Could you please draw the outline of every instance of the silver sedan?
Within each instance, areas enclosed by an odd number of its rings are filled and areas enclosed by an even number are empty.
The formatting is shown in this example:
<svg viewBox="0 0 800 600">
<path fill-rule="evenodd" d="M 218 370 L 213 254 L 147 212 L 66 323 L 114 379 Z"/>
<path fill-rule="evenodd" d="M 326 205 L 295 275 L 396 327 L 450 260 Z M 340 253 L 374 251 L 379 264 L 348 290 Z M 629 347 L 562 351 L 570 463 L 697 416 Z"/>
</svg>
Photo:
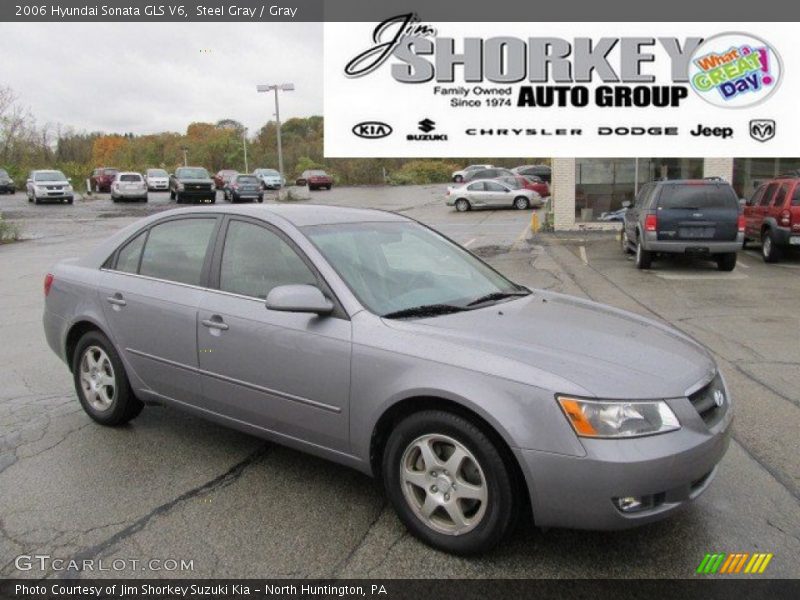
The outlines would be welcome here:
<svg viewBox="0 0 800 600">
<path fill-rule="evenodd" d="M 446 194 L 446 205 L 455 207 L 458 212 L 465 212 L 475 208 L 512 208 L 523 210 L 533 207 L 537 208 L 543 206 L 543 201 L 540 195 L 535 191 L 526 189 L 519 185 L 515 185 L 492 179 L 483 179 L 470 182 L 466 184 L 454 187 L 448 187 Z"/>
<path fill-rule="evenodd" d="M 166 211 L 129 225 L 82 259 L 59 262 L 45 280 L 44 330 L 49 345 L 71 370 L 78 399 L 89 417 L 105 426 L 118 426 L 133 420 L 147 404 L 166 404 L 272 441 L 315 454 L 379 478 L 400 519 L 418 538 L 445 551 L 466 554 L 483 552 L 501 542 L 522 510 L 530 510 L 537 526 L 618 529 L 656 521 L 692 502 L 709 486 L 728 445 L 732 415 L 729 393 L 712 357 L 698 342 L 660 323 L 597 303 L 517 285 L 464 249 L 426 226 L 393 213 L 322 206 L 239 205 Z"/>
</svg>

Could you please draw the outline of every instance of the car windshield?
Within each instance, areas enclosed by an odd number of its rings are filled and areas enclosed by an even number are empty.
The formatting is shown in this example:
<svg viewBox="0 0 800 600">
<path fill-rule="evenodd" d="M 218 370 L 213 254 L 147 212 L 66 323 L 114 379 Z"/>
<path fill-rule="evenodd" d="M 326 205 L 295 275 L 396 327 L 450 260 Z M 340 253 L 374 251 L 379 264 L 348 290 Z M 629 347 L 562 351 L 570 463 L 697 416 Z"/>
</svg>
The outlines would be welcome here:
<svg viewBox="0 0 800 600">
<path fill-rule="evenodd" d="M 373 313 L 384 316 L 424 307 L 448 307 L 452 312 L 480 306 L 481 302 L 498 300 L 506 296 L 528 294 L 527 290 L 511 282 L 465 250 L 434 232 L 416 223 L 404 222 L 370 222 L 308 226 L 303 230 L 363 304 Z"/>
<path fill-rule="evenodd" d="M 147 172 L 147 176 L 150 177 L 167 177 L 167 173 L 165 170 L 161 169 L 149 169 Z"/>
<path fill-rule="evenodd" d="M 258 184 L 259 182 L 258 178 L 254 176 L 238 176 L 236 179 L 238 183 L 249 184 Z"/>
<path fill-rule="evenodd" d="M 184 167 L 177 169 L 175 173 L 177 178 L 196 179 L 207 179 L 209 178 L 207 170 L 203 168 Z"/>
<path fill-rule="evenodd" d="M 6 170 L 0 169 L 0 177 L 8 178 L 8 174 Z"/>
<path fill-rule="evenodd" d="M 312 176 L 323 177 L 327 176 L 326 172 L 322 170 L 313 170 L 308 172 L 308 176 Z"/>
<path fill-rule="evenodd" d="M 278 171 L 271 169 L 262 169 L 258 171 L 258 175 L 264 176 L 275 177 L 279 176 L 279 175 Z"/>
<path fill-rule="evenodd" d="M 59 171 L 45 171 L 41 172 L 34 173 L 34 181 L 43 181 L 41 182 L 54 181 L 62 182 L 67 180 L 65 175 Z"/>
<path fill-rule="evenodd" d="M 123 174 L 119 176 L 119 180 L 123 182 L 141 182 L 141 176 L 137 174 Z"/>
<path fill-rule="evenodd" d="M 664 185 L 659 198 L 659 207 L 666 208 L 698 209 L 715 208 L 738 208 L 738 201 L 735 193 L 731 187 L 727 185 L 699 184 L 690 184 L 688 185 Z"/>
</svg>

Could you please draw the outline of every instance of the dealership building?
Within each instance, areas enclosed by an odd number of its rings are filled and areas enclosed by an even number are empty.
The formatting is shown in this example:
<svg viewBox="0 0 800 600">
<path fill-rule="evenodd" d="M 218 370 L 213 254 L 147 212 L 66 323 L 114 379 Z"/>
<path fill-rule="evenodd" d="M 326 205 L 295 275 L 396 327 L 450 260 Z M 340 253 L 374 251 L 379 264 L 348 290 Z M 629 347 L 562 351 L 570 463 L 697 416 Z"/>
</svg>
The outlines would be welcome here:
<svg viewBox="0 0 800 600">
<path fill-rule="evenodd" d="M 554 226 L 556 230 L 594 229 L 617 228 L 620 224 L 601 221 L 602 214 L 620 209 L 624 201 L 632 201 L 641 185 L 659 178 L 676 179 L 720 177 L 732 183 L 739 197 L 749 197 L 759 183 L 784 173 L 800 169 L 800 158 L 611 158 L 607 159 L 589 158 L 553 158 L 552 163 L 552 179 L 551 186 Z"/>
</svg>

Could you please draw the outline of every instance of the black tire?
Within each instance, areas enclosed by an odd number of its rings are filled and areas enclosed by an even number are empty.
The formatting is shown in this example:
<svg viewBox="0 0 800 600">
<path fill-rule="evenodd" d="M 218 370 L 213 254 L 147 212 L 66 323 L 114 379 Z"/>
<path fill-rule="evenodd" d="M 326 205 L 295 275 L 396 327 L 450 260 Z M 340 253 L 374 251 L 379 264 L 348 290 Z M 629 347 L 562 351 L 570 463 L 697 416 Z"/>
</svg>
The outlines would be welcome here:
<svg viewBox="0 0 800 600">
<path fill-rule="evenodd" d="M 175 195 L 174 191 L 170 189 L 169 192 L 170 200 L 175 200 Z"/>
<path fill-rule="evenodd" d="M 468 200 L 464 199 L 465 198 L 461 198 L 456 200 L 454 204 L 455 208 L 458 212 L 466 212 L 471 210 L 471 205 Z"/>
<path fill-rule="evenodd" d="M 263 203 L 263 195 L 259 195 L 257 199 L 258 203 Z"/>
<path fill-rule="evenodd" d="M 529 208 L 530 204 L 527 198 L 523 196 L 519 196 L 514 199 L 513 207 L 518 210 L 525 210 Z"/>
<path fill-rule="evenodd" d="M 116 350 L 106 336 L 98 331 L 90 331 L 82 336 L 77 345 L 72 360 L 72 369 L 75 388 L 80 402 L 86 413 L 97 423 L 107 426 L 117 426 L 125 424 L 138 415 L 143 409 L 144 405 L 133 393 L 123 365 Z M 84 392 L 81 375 L 81 366 L 85 355 L 91 351 L 93 357 L 98 347 L 107 356 L 113 370 L 113 393 L 111 403 L 107 408 L 100 410 L 93 405 L 87 397 L 89 392 Z"/>
<path fill-rule="evenodd" d="M 174 197 L 176 204 L 180 204 L 183 203 L 183 199 L 181 195 L 177 192 L 175 192 Z"/>
<path fill-rule="evenodd" d="M 69 198 L 67 201 L 67 203 L 71 205 L 72 203 L 73 205 L 73 198 Z"/>
<path fill-rule="evenodd" d="M 718 255 L 716 258 L 717 266 L 719 271 L 724 271 L 728 272 L 733 271 L 736 265 L 737 261 L 737 253 L 735 252 Z"/>
<path fill-rule="evenodd" d="M 637 238 L 636 247 L 636 267 L 639 269 L 650 269 L 652 262 L 652 252 L 645 250 L 642 245 L 640 238 Z"/>
<path fill-rule="evenodd" d="M 500 451 L 485 432 L 467 419 L 449 412 L 430 410 L 411 415 L 398 424 L 390 434 L 382 459 L 382 474 L 385 491 L 400 519 L 414 536 L 435 548 L 451 553 L 463 555 L 472 555 L 486 552 L 499 544 L 515 524 L 519 506 L 514 491 L 516 487 L 509 467 Z M 406 498 L 401 478 L 404 456 L 412 443 L 427 435 L 444 436 L 458 442 L 473 455 L 483 473 L 481 483 L 487 492 L 486 507 L 474 509 L 473 518 L 481 514 L 472 528 L 460 533 L 447 533 L 436 530 L 419 516 Z M 455 484 L 464 480 L 453 473 L 452 480 Z M 428 466 L 424 465 L 423 477 L 427 477 Z M 434 487 L 437 495 L 444 493 Z M 446 509 L 439 507 L 433 514 Z M 416 493 L 424 491 L 419 487 Z"/>
<path fill-rule="evenodd" d="M 767 229 L 762 234 L 762 257 L 765 263 L 777 263 L 781 256 L 781 251 L 771 230 Z"/>
</svg>

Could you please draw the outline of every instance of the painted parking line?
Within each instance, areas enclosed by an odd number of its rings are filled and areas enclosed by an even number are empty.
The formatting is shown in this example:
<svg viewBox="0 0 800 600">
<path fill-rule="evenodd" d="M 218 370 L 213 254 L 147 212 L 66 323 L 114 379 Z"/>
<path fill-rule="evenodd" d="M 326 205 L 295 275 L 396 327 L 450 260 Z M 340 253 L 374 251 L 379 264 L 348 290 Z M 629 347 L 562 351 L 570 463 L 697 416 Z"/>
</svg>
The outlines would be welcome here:
<svg viewBox="0 0 800 600">
<path fill-rule="evenodd" d="M 750 266 L 742 262 L 737 262 L 736 268 L 742 268 L 749 269 L 750 267 Z"/>
<path fill-rule="evenodd" d="M 682 280 L 688 281 L 697 280 L 740 280 L 749 278 L 747 274 L 734 272 L 728 273 L 668 273 L 652 272 L 655 276 L 665 280 L 681 281 Z"/>
<path fill-rule="evenodd" d="M 472 238 L 463 244 L 463 247 L 467 248 L 468 247 L 475 242 L 477 238 Z"/>
<path fill-rule="evenodd" d="M 588 265 L 588 259 L 585 246 L 580 246 L 579 249 L 580 257 L 584 264 Z"/>
</svg>

